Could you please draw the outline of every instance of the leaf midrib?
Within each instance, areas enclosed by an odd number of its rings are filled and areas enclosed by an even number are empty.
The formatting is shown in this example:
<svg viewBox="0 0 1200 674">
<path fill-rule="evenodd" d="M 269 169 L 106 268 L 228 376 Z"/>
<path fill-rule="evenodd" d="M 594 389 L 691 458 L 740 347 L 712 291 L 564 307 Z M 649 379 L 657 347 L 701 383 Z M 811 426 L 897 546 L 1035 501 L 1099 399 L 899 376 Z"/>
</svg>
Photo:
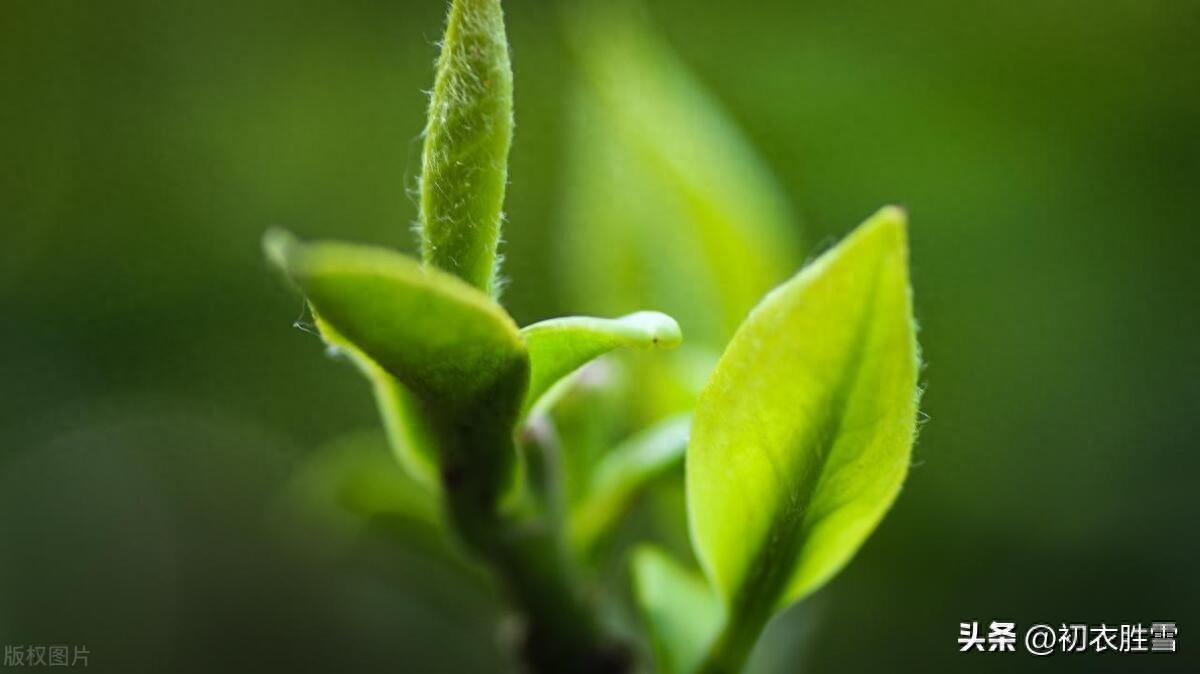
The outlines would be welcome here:
<svg viewBox="0 0 1200 674">
<path fill-rule="evenodd" d="M 838 438 L 845 423 L 852 391 L 857 389 L 863 369 L 873 310 L 878 301 L 879 283 L 886 256 L 874 268 L 869 285 L 869 295 L 863 303 L 856 325 L 850 356 L 846 362 L 847 376 L 841 379 L 849 385 L 837 388 L 830 401 L 831 414 L 827 415 L 818 444 L 819 451 L 815 469 L 807 472 L 811 479 L 796 481 L 790 480 L 777 468 L 774 453 L 767 452 L 769 463 L 787 501 L 786 507 L 776 512 L 768 529 L 765 544 L 747 567 L 752 576 L 734 598 L 729 620 L 738 620 L 740 616 L 750 624 L 767 621 L 779 600 L 783 589 L 795 572 L 794 565 L 800 551 L 799 541 L 810 528 L 808 517 L 813 496 L 824 479 Z"/>
</svg>

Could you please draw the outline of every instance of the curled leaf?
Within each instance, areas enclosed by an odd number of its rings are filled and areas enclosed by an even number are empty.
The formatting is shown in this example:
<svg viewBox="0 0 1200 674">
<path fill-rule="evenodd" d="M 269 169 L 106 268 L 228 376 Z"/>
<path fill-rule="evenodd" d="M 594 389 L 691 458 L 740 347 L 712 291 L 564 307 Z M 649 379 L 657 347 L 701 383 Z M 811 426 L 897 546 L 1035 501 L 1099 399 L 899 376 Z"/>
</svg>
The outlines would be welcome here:
<svg viewBox="0 0 1200 674">
<path fill-rule="evenodd" d="M 569 317 L 547 320 L 522 328 L 521 333 L 529 352 L 531 367 L 530 383 L 523 409 L 527 412 L 560 380 L 594 359 L 618 348 L 639 347 L 671 348 L 677 346 L 682 339 L 678 324 L 671 317 L 657 312 L 643 311 L 615 319 L 607 319 L 588 317 Z"/>
</svg>

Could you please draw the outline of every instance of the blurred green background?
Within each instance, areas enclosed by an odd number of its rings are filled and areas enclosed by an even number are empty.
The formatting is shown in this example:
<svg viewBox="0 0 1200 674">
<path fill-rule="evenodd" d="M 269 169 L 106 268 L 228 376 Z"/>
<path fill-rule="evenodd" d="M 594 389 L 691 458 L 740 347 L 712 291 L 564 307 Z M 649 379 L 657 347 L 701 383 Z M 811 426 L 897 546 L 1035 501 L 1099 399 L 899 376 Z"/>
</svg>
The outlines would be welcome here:
<svg viewBox="0 0 1200 674">
<path fill-rule="evenodd" d="M 319 526 L 285 531 L 270 514 L 314 449 L 377 424 L 368 386 L 347 366 L 323 357 L 318 339 L 292 327 L 302 303 L 263 263 L 258 240 L 267 226 L 411 249 L 424 104 L 445 10 L 443 1 L 239 2 L 75 2 L 7 0 L 0 9 L 0 557 L 0 644 L 86 644 L 99 671 L 505 671 L 495 625 L 502 615 L 484 582 L 415 549 L 378 522 L 357 536 L 327 536 Z M 1195 197 L 1200 180 L 1200 3 L 1183 0 L 919 2 L 658 0 L 650 10 L 657 31 L 736 123 L 772 174 L 805 248 L 788 263 L 795 269 L 885 202 L 910 209 L 914 287 L 926 365 L 923 426 L 907 486 L 879 531 L 838 579 L 770 629 L 775 671 L 1184 671 L 1194 666 L 1192 636 L 1199 600 L 1196 479 L 1200 445 L 1200 324 Z M 578 299 L 608 282 L 601 273 L 579 281 L 582 259 L 568 255 L 576 142 L 579 34 L 564 30 L 556 2 L 508 0 L 518 119 L 507 214 L 504 302 L 520 323 L 587 309 Z M 1180 623 L 1180 654 L 1024 657 L 956 653 L 959 621 Z"/>
</svg>

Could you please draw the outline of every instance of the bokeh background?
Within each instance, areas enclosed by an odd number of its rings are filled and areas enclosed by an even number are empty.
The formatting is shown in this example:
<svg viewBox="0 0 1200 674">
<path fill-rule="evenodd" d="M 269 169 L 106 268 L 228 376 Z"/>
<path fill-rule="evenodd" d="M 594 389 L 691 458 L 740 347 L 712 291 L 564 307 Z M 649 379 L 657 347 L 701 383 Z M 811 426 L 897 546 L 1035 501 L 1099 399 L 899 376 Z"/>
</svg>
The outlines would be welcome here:
<svg viewBox="0 0 1200 674">
<path fill-rule="evenodd" d="M 411 249 L 422 119 L 445 8 L 441 0 L 86 2 L 7 0 L 0 9 L 0 556 L 0 644 L 85 644 L 98 671 L 508 671 L 495 625 L 504 618 L 485 580 L 432 554 L 384 522 L 337 534 L 273 515 L 299 475 L 312 476 L 316 449 L 362 436 L 377 442 L 370 390 L 346 364 L 324 357 L 318 338 L 294 328 L 302 302 L 261 259 L 259 238 L 267 226 Z M 649 11 L 650 28 L 758 159 L 798 242 L 790 268 L 829 245 L 883 203 L 903 203 L 911 214 L 913 277 L 925 359 L 924 423 L 907 487 L 880 529 L 836 581 L 772 626 L 761 671 L 1194 671 L 1200 543 L 1195 482 L 1200 459 L 1200 316 L 1196 198 L 1200 177 L 1200 3 L 1183 0 L 918 2 L 657 0 Z M 592 42 L 564 26 L 565 1 L 508 0 L 518 117 L 505 239 L 505 304 L 521 323 L 581 310 L 610 280 L 572 249 L 572 226 L 610 214 L 580 213 L 587 138 L 603 132 L 578 110 L 589 52 L 621 42 Z M 958 622 L 1179 622 L 1181 651 L 1172 657 L 957 654 Z M 652 136 L 681 128 L 666 114 Z"/>
</svg>

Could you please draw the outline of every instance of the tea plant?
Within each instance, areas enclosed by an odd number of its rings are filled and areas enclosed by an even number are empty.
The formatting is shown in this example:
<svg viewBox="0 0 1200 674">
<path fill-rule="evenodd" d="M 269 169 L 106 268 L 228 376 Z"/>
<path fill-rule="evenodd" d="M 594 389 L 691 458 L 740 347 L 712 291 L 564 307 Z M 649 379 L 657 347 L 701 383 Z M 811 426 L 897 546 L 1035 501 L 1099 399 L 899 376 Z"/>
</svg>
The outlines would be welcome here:
<svg viewBox="0 0 1200 674">
<path fill-rule="evenodd" d="M 420 186 L 421 261 L 377 247 L 329 242 L 302 242 L 282 231 L 270 231 L 263 242 L 269 258 L 304 292 L 324 342 L 353 362 L 371 382 L 392 450 L 407 473 L 439 506 L 441 522 L 471 558 L 490 570 L 522 621 L 519 656 L 537 672 L 621 672 L 639 669 L 638 649 L 613 631 L 586 584 L 588 551 L 618 520 L 632 494 L 686 453 L 686 496 L 692 546 L 704 573 L 702 579 L 659 548 L 641 546 L 631 557 L 635 591 L 658 672 L 741 672 L 761 631 L 774 614 L 812 593 L 845 565 L 889 508 L 906 474 L 915 429 L 918 359 L 908 279 L 905 214 L 887 207 L 760 301 L 735 331 L 695 404 L 694 414 L 668 419 L 569 476 L 548 421 L 580 367 L 616 349 L 674 347 L 682 341 L 678 323 L 664 314 L 642 310 L 616 319 L 568 316 L 519 328 L 496 298 L 497 253 L 513 123 L 511 66 L 499 0 L 453 1 L 429 107 Z M 737 203 L 730 203 L 722 218 L 737 219 Z M 705 250 L 720 258 L 719 240 Z"/>
</svg>

